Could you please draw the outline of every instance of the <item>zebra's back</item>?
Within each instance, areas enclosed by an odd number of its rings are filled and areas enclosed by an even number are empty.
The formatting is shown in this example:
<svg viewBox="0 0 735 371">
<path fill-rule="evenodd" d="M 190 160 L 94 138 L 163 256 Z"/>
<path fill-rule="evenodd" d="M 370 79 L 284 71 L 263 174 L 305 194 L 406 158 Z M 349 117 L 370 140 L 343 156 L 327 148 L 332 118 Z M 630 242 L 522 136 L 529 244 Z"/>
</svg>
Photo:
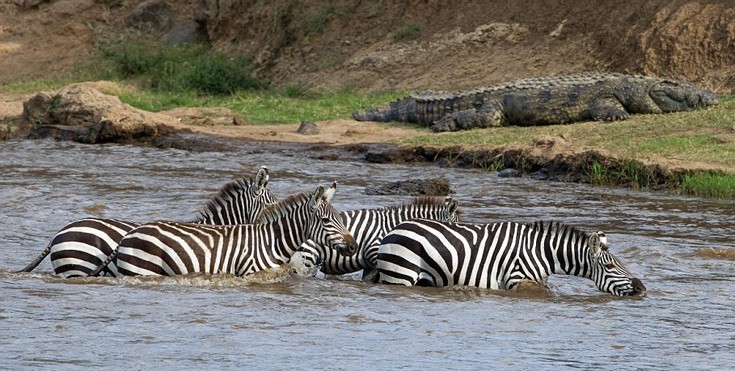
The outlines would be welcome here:
<svg viewBox="0 0 735 371">
<path fill-rule="evenodd" d="M 255 225 L 221 226 L 171 222 L 155 222 L 139 226 L 126 235 L 120 242 L 115 263 L 120 274 L 129 276 L 140 275 L 158 275 L 169 276 L 193 273 L 203 273 L 216 274 L 221 273 L 238 274 L 243 264 L 253 265 L 253 262 L 246 262 L 247 246 L 259 245 L 258 236 L 254 231 Z"/>
<path fill-rule="evenodd" d="M 118 242 L 127 233 L 139 224 L 117 219 L 95 218 L 86 218 L 72 222 L 60 230 L 52 239 L 47 249 L 55 273 L 65 278 L 86 276 L 105 260 L 107 256 L 114 250 Z M 107 274 L 116 275 L 115 267 L 108 267 Z M 39 255 L 39 263 L 45 256 L 45 251 Z M 36 268 L 37 262 L 32 268 L 29 264 L 30 269 Z"/>
<path fill-rule="evenodd" d="M 377 280 L 381 282 L 406 285 L 438 286 L 437 287 L 457 285 L 496 289 L 506 289 L 506 283 L 513 267 L 512 262 L 516 259 L 525 226 L 519 223 L 475 224 L 449 223 L 430 220 L 411 220 L 401 224 L 383 238 L 377 257 Z"/>
</svg>

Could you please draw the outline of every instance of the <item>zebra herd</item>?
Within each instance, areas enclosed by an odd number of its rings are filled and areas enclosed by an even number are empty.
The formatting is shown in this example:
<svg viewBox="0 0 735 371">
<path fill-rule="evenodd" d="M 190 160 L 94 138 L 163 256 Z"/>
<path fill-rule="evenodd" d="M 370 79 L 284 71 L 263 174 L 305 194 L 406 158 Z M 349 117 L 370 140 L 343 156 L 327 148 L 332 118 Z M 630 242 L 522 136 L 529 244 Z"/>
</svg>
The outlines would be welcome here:
<svg viewBox="0 0 735 371">
<path fill-rule="evenodd" d="M 240 179 L 226 184 L 201 210 L 196 218 L 189 222 L 158 221 L 139 224 L 116 219 L 86 218 L 70 223 L 57 233 L 43 252 L 20 272 L 30 272 L 49 254 L 55 275 L 63 277 L 96 276 L 178 275 L 193 273 L 246 275 L 287 264 L 298 254 L 304 265 L 315 267 L 326 274 L 339 275 L 362 271 L 363 280 L 369 282 L 440 287 L 459 285 L 510 291 L 525 281 L 544 284 L 550 274 L 563 274 L 584 277 L 592 280 L 600 291 L 619 296 L 644 295 L 647 288 L 610 253 L 604 232 L 591 233 L 557 222 L 468 224 L 460 222 L 459 202 L 451 197 L 418 197 L 409 202 L 389 207 L 339 212 L 330 204 L 337 184 L 290 195 L 279 201 L 268 190 L 269 173 L 263 165 L 252 180 Z"/>
</svg>

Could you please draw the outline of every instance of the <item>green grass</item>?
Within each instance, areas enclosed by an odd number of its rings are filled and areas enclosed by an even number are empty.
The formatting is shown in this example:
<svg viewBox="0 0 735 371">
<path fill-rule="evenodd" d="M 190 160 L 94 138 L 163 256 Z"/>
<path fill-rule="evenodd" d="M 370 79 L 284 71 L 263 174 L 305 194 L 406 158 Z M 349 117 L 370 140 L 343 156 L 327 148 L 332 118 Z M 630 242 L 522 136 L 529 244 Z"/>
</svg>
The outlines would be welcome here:
<svg viewBox="0 0 735 371">
<path fill-rule="evenodd" d="M 657 180 L 657 176 L 650 167 L 636 160 L 627 159 L 620 163 L 610 164 L 603 164 L 598 161 L 582 165 L 582 180 L 591 184 L 607 186 L 624 184 L 636 189 L 645 189 L 656 185 Z"/>
<path fill-rule="evenodd" d="M 376 93 L 369 93 L 314 91 L 305 96 L 292 97 L 280 92 L 240 92 L 231 99 L 220 105 L 241 113 L 246 117 L 248 122 L 268 124 L 293 123 L 303 121 L 320 121 L 339 118 L 350 118 L 352 112 L 361 108 L 381 104 L 395 98 L 394 94 Z"/>
<path fill-rule="evenodd" d="M 395 98 L 395 93 L 369 93 L 317 91 L 309 90 L 296 93 L 290 87 L 281 91 L 241 91 L 229 96 L 204 96 L 192 93 L 162 93 L 146 91 L 128 90 L 120 96 L 121 101 L 137 108 L 153 112 L 180 107 L 222 107 L 230 109 L 242 115 L 248 122 L 256 124 L 284 124 L 297 123 L 301 121 L 320 121 L 341 118 L 350 118 L 352 112 L 361 108 L 381 104 Z"/>
<path fill-rule="evenodd" d="M 697 172 L 682 177 L 680 188 L 682 193 L 689 195 L 712 198 L 731 199 L 735 199 L 735 174 L 728 174 L 721 172 Z"/>
</svg>

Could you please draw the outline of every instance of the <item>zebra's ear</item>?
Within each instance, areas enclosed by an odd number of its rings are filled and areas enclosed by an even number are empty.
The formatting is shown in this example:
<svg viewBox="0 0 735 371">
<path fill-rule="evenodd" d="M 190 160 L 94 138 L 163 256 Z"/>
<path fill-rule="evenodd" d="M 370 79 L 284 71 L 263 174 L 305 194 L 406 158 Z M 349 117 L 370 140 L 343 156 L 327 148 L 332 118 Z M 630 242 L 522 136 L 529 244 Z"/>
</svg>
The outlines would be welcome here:
<svg viewBox="0 0 735 371">
<path fill-rule="evenodd" d="M 609 250 L 608 249 L 607 239 L 605 233 L 601 231 L 598 231 L 597 234 L 599 236 L 602 250 L 605 251 Z"/>
<path fill-rule="evenodd" d="M 324 195 L 325 201 L 330 202 L 333 196 L 336 191 L 337 183 L 335 180 L 331 185 L 324 193 Z"/>
<path fill-rule="evenodd" d="M 597 233 L 591 233 L 588 240 L 588 245 L 593 258 L 597 258 L 601 255 L 603 248 L 603 244 L 601 240 L 601 236 Z M 604 235 L 603 233 L 603 238 L 605 238 Z"/>
<path fill-rule="evenodd" d="M 264 164 L 259 170 L 256 175 L 255 184 L 257 188 L 264 188 L 266 187 L 269 180 L 269 176 L 267 167 Z"/>
<path fill-rule="evenodd" d="M 444 203 L 446 206 L 450 214 L 454 214 L 457 212 L 459 205 L 458 206 L 458 201 L 452 197 L 446 197 Z"/>
<path fill-rule="evenodd" d="M 325 190 L 323 186 L 318 186 L 311 198 L 310 203 L 314 206 L 312 207 L 316 207 L 320 205 L 324 202 L 325 202 Z"/>
</svg>

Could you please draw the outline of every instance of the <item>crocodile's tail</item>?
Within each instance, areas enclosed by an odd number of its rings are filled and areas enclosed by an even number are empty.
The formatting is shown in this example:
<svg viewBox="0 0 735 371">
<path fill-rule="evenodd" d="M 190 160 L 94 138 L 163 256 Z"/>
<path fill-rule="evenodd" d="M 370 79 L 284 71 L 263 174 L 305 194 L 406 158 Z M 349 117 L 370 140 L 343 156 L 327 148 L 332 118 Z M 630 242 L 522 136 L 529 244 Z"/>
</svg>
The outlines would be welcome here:
<svg viewBox="0 0 735 371">
<path fill-rule="evenodd" d="M 51 250 L 52 244 L 48 244 L 44 251 L 43 251 L 30 263 L 25 267 L 22 269 L 18 271 L 15 273 L 30 272 L 37 267 L 40 263 L 42 261 L 49 255 Z"/>
<path fill-rule="evenodd" d="M 395 121 L 417 123 L 416 106 L 416 102 L 414 98 L 407 97 L 382 106 L 359 111 L 353 113 L 353 118 L 358 121 L 371 121 L 386 122 Z"/>
</svg>

